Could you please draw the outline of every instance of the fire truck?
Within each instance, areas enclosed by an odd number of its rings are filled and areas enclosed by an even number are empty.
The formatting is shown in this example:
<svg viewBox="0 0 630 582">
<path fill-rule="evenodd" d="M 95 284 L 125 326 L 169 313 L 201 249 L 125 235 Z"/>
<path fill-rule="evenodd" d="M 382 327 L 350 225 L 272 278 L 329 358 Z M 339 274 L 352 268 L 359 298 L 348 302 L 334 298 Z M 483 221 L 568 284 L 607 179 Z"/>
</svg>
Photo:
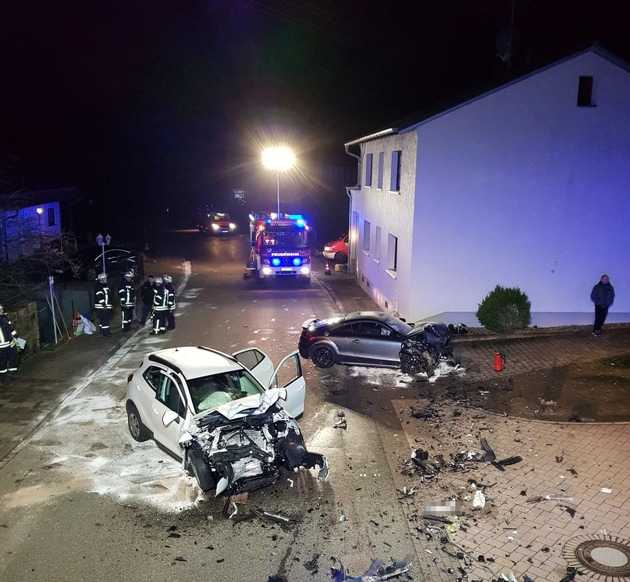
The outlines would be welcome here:
<svg viewBox="0 0 630 582">
<path fill-rule="evenodd" d="M 309 244 L 309 226 L 302 215 L 270 212 L 254 213 L 249 214 L 250 241 L 251 249 L 245 274 L 246 278 L 252 276 L 260 280 L 264 280 L 276 278 L 295 278 L 309 285 L 311 273 L 311 254 Z"/>
</svg>

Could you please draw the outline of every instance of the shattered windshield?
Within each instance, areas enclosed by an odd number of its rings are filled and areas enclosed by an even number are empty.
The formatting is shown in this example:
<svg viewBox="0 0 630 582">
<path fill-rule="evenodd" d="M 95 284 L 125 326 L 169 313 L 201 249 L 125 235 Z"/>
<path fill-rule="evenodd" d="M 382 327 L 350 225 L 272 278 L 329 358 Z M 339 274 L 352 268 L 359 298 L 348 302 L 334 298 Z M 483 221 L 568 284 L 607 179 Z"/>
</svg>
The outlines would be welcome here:
<svg viewBox="0 0 630 582">
<path fill-rule="evenodd" d="M 222 405 L 248 396 L 257 395 L 263 392 L 262 388 L 247 370 L 237 370 L 229 372 L 202 377 L 187 381 L 195 412 L 197 413 L 215 408 Z"/>
<path fill-rule="evenodd" d="M 396 318 L 388 318 L 386 321 L 387 324 L 397 332 L 401 334 L 406 336 L 411 332 L 413 328 L 404 322 Z"/>
</svg>

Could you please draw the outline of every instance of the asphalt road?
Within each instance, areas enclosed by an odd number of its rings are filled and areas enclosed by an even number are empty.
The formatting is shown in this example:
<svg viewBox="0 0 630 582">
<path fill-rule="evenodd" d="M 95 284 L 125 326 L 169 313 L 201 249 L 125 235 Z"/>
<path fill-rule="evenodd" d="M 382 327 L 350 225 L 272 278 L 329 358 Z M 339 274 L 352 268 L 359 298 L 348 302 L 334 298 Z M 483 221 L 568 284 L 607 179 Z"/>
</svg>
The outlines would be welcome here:
<svg viewBox="0 0 630 582">
<path fill-rule="evenodd" d="M 265 581 L 274 573 L 290 580 L 327 580 L 331 556 L 339 557 L 354 574 L 364 573 L 373 558 L 417 558 L 416 550 L 402 506 L 397 501 L 393 473 L 397 469 L 390 450 L 401 432 L 377 373 L 362 374 L 344 367 L 321 373 L 306 362 L 307 388 L 306 410 L 301 423 L 309 448 L 329 456 L 330 480 L 320 483 L 310 472 L 302 472 L 267 489 L 251 493 L 241 512 L 253 506 L 292 517 L 293 523 L 285 528 L 256 519 L 237 523 L 222 516 L 224 499 L 197 500 L 196 487 L 183 475 L 179 465 L 150 442 L 138 444 L 128 436 L 124 406 L 127 376 L 147 352 L 170 346 L 205 344 L 228 352 L 255 344 L 276 360 L 296 348 L 301 323 L 312 315 L 327 316 L 336 310 L 327 293 L 316 283 L 306 289 L 284 284 L 261 288 L 241 278 L 247 250 L 245 237 L 224 239 L 203 237 L 189 231 L 172 234 L 157 253 L 192 260 L 193 273 L 179 301 L 177 329 L 166 336 L 150 337 L 146 329 L 131 337 L 88 381 L 67 386 L 69 395 L 64 404 L 0 470 L 0 581 L 163 581 Z M 340 407 L 347 414 L 348 430 L 334 429 L 335 416 Z M 304 566 L 316 554 L 320 555 L 316 572 Z M 413 579 L 423 579 L 417 568 Z"/>
</svg>

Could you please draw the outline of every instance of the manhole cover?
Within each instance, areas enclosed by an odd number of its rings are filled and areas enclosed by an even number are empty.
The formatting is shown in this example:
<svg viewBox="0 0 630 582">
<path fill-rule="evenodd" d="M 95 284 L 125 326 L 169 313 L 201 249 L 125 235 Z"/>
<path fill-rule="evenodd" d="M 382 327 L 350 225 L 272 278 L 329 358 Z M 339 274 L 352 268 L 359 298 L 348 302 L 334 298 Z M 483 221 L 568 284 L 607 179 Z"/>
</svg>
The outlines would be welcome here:
<svg viewBox="0 0 630 582">
<path fill-rule="evenodd" d="M 570 565 L 583 574 L 596 574 L 591 577 L 597 579 L 602 578 L 608 580 L 630 580 L 630 542 L 622 538 L 602 534 L 591 536 L 579 536 L 566 543 L 563 550 L 563 555 Z"/>
</svg>

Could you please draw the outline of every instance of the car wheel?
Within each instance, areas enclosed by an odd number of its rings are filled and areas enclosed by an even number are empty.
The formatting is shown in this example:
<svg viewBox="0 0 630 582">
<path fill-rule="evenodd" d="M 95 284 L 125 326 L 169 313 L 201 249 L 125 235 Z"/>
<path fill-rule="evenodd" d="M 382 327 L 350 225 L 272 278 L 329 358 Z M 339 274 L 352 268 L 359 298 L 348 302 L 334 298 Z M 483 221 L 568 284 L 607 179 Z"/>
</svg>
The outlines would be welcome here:
<svg viewBox="0 0 630 582">
<path fill-rule="evenodd" d="M 319 346 L 314 346 L 311 351 L 310 358 L 315 366 L 319 368 L 329 368 L 334 365 L 336 360 L 336 356 L 334 350 L 328 346 L 323 345 Z"/>
<path fill-rule="evenodd" d="M 340 252 L 337 252 L 334 257 L 334 262 L 337 264 L 343 264 L 347 263 L 347 257 L 344 253 Z"/>
<path fill-rule="evenodd" d="M 204 491 L 208 491 L 216 487 L 216 482 L 208 465 L 205 461 L 201 451 L 193 448 L 187 450 L 187 460 L 189 469 L 191 470 L 200 488 Z"/>
<path fill-rule="evenodd" d="M 139 442 L 143 442 L 151 438 L 151 433 L 143 423 L 137 409 L 133 403 L 127 403 L 128 428 L 133 439 Z"/>
</svg>

